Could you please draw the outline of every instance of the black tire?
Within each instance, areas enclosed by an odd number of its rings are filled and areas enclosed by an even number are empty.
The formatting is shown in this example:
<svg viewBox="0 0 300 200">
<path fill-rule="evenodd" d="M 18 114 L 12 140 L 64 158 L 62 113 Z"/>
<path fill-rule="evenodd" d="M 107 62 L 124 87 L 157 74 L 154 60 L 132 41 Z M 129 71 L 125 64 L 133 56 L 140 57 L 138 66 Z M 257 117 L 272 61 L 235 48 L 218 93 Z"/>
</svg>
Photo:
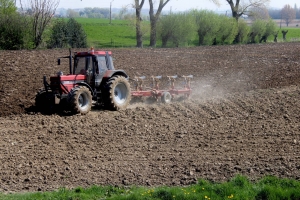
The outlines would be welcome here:
<svg viewBox="0 0 300 200">
<path fill-rule="evenodd" d="M 55 112 L 55 108 L 54 99 L 52 97 L 52 91 L 48 90 L 48 94 L 45 89 L 40 89 L 38 93 L 36 95 L 35 100 L 35 104 L 37 111 L 42 113 L 49 114 L 53 113 Z"/>
<path fill-rule="evenodd" d="M 92 96 L 90 90 L 86 87 L 82 86 L 78 86 L 78 87 L 73 88 L 70 92 L 68 100 L 69 103 L 70 111 L 75 114 L 86 114 L 91 110 L 92 104 Z"/>
<path fill-rule="evenodd" d="M 164 92 L 161 97 L 161 99 L 162 103 L 166 103 L 167 104 L 171 103 L 172 97 L 172 95 L 168 92 Z"/>
<path fill-rule="evenodd" d="M 117 110 L 126 109 L 131 99 L 131 92 L 130 85 L 128 81 L 125 77 L 121 76 L 112 76 L 106 83 L 103 89 L 103 98 L 104 106 L 108 109 L 113 110 Z"/>
</svg>

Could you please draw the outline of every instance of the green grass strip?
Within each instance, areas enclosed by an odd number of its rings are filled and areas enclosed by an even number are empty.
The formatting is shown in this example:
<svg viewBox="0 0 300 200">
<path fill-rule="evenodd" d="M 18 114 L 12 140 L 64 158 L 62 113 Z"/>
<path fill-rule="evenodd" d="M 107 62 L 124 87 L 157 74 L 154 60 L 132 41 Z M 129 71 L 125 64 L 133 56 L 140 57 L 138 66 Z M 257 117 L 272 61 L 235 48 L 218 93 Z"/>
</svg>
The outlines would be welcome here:
<svg viewBox="0 0 300 200">
<path fill-rule="evenodd" d="M 7 194 L 0 194 L 0 199 L 7 200 L 30 200 L 34 199 L 59 200 L 91 200 L 95 199 L 122 200 L 222 200 L 226 199 L 247 200 L 300 200 L 300 181 L 289 179 L 282 179 L 271 176 L 267 176 L 256 182 L 251 182 L 246 176 L 237 175 L 228 182 L 218 183 L 213 183 L 202 179 L 196 184 L 185 187 L 168 187 L 164 186 L 160 187 L 138 187 L 134 186 L 126 187 L 119 187 L 107 186 L 103 187 L 99 186 L 94 186 L 85 189 L 80 187 L 70 190 L 62 188 L 57 191 L 50 192 L 46 192 Z"/>
</svg>

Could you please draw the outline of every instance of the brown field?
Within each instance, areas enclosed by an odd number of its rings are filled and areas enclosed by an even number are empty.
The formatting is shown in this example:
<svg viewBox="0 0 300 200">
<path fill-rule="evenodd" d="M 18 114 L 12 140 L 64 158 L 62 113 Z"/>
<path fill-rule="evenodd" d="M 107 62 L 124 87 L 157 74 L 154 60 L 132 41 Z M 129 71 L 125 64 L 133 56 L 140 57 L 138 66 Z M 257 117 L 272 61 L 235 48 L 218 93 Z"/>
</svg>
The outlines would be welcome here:
<svg viewBox="0 0 300 200">
<path fill-rule="evenodd" d="M 68 64 L 56 66 L 56 57 L 68 55 L 68 50 L 0 51 L 1 74 L 0 98 L 0 192 L 33 191 L 53 190 L 62 187 L 69 187 L 99 185 L 184 185 L 194 183 L 200 178 L 217 181 L 225 181 L 237 174 L 245 175 L 254 180 L 266 175 L 292 178 L 300 180 L 300 43 L 279 43 L 273 44 L 242 45 L 167 49 L 112 49 L 115 59 L 115 67 L 127 71 L 131 77 L 135 75 L 186 75 L 193 74 L 195 77 L 192 83 L 193 94 L 190 100 L 177 99 L 169 105 L 140 103 L 132 103 L 128 109 L 116 112 L 94 109 L 86 115 L 65 116 L 61 114 L 45 115 L 35 112 L 34 103 L 35 94 L 42 85 L 42 76 L 54 74 L 61 69 L 67 74 Z M 182 81 L 178 80 L 178 86 L 182 85 Z"/>
</svg>

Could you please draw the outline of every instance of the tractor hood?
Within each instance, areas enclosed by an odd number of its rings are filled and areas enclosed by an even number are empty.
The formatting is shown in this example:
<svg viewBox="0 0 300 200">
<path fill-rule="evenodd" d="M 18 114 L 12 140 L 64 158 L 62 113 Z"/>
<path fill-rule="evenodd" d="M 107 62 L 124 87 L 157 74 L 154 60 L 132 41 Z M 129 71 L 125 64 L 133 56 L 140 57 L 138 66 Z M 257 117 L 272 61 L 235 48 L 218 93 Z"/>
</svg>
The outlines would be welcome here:
<svg viewBox="0 0 300 200">
<path fill-rule="evenodd" d="M 82 75 L 80 74 L 78 75 L 71 75 L 51 76 L 50 78 L 50 82 L 51 88 L 61 88 L 64 92 L 62 93 L 66 93 L 70 92 L 71 89 L 75 87 L 75 85 L 86 80 L 86 75 Z"/>
</svg>

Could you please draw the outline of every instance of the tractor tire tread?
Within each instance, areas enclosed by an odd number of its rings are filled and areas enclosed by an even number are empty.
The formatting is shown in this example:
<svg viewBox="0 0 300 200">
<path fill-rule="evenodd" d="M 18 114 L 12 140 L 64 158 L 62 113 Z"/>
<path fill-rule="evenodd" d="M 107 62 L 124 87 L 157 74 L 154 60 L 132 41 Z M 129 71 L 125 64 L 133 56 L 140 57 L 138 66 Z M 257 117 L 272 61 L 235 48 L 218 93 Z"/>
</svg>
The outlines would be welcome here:
<svg viewBox="0 0 300 200">
<path fill-rule="evenodd" d="M 52 114 L 54 111 L 54 105 L 51 101 L 51 99 L 47 98 L 47 94 L 45 89 L 43 88 L 41 88 L 37 93 L 35 97 L 35 106 L 37 109 L 37 111 L 43 113 L 48 114 Z M 49 90 L 48 92 L 50 93 L 53 92 Z"/>
<path fill-rule="evenodd" d="M 69 104 L 71 112 L 75 113 L 76 114 L 86 114 L 91 110 L 92 104 L 92 96 L 90 90 L 86 87 L 82 86 L 78 86 L 74 88 L 70 91 L 70 93 L 68 99 Z M 79 104 L 78 100 L 80 93 L 81 95 L 84 91 L 87 95 L 88 100 L 88 104 L 86 109 L 82 109 Z"/>
<path fill-rule="evenodd" d="M 126 108 L 130 102 L 131 98 L 130 87 L 130 85 L 126 78 L 122 76 L 114 76 L 110 78 L 106 83 L 103 90 L 104 98 L 103 103 L 104 101 L 104 105 L 107 109 L 114 110 L 121 110 Z M 126 93 L 127 93 L 125 102 L 121 105 L 116 103 L 114 99 L 114 90 L 115 86 L 120 82 L 122 82 L 126 85 L 127 89 Z"/>
</svg>

